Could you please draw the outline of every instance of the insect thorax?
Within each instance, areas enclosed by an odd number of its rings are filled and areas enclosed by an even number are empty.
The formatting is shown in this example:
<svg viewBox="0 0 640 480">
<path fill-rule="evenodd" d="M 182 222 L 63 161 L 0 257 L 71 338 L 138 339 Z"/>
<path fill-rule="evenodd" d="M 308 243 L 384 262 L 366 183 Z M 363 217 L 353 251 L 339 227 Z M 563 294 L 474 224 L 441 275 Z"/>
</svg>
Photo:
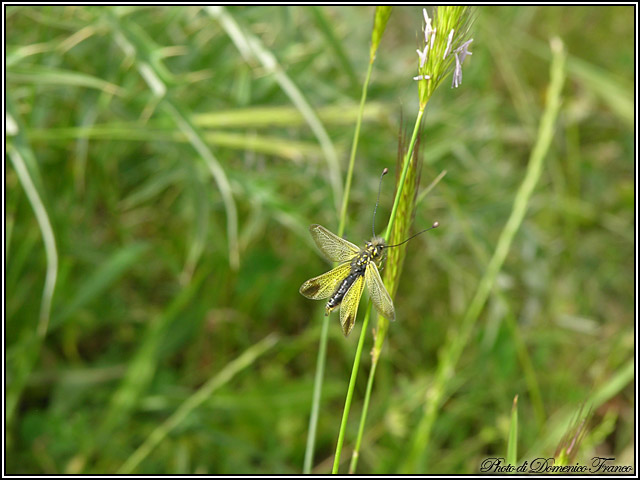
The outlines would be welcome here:
<svg viewBox="0 0 640 480">
<path fill-rule="evenodd" d="M 384 239 L 379 237 L 375 237 L 370 241 L 366 243 L 364 248 L 359 254 L 357 258 L 362 256 L 366 256 L 366 262 L 374 261 L 379 268 L 384 258 L 386 243 Z"/>
</svg>

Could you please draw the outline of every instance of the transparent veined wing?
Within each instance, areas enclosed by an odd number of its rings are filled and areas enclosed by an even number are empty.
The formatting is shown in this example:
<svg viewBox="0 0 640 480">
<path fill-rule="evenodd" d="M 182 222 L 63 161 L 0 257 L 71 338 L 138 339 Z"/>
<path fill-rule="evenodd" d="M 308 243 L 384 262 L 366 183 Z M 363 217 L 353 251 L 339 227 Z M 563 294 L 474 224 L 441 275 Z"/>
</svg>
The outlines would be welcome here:
<svg viewBox="0 0 640 480">
<path fill-rule="evenodd" d="M 354 325 L 356 318 L 358 309 L 364 286 L 364 276 L 359 276 L 353 283 L 343 298 L 340 308 L 340 319 L 345 337 L 348 336 Z"/>
<path fill-rule="evenodd" d="M 310 233 L 317 246 L 328 259 L 334 262 L 344 262 L 349 261 L 360 252 L 360 249 L 355 245 L 331 232 L 321 225 L 315 224 L 310 226 Z"/>
<path fill-rule="evenodd" d="M 367 265 L 365 273 L 366 281 L 368 289 L 372 302 L 379 314 L 391 321 L 395 321 L 395 312 L 393 302 L 383 283 L 375 263 L 371 262 Z"/>
<path fill-rule="evenodd" d="M 321 275 L 308 280 L 301 285 L 299 292 L 304 296 L 311 299 L 323 299 L 328 297 L 333 294 L 337 287 L 338 283 L 342 281 L 349 273 L 351 268 L 349 263 L 344 263 Z"/>
</svg>

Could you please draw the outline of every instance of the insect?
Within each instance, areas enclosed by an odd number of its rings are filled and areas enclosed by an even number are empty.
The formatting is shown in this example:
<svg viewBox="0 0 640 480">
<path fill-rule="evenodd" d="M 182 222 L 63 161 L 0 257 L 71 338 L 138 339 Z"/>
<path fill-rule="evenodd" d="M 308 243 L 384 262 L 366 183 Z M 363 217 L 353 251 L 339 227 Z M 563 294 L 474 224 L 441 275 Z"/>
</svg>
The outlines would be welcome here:
<svg viewBox="0 0 640 480">
<path fill-rule="evenodd" d="M 387 245 L 384 239 L 375 235 L 375 212 L 377 208 L 380 192 L 379 188 L 378 200 L 374 209 L 373 237 L 361 248 L 331 232 L 323 226 L 316 224 L 310 226 L 311 236 L 322 253 L 332 262 L 340 262 L 337 267 L 319 276 L 310 279 L 303 283 L 299 290 L 302 295 L 311 299 L 328 299 L 324 315 L 328 315 L 335 309 L 340 307 L 340 320 L 344 335 L 348 336 L 354 325 L 361 296 L 366 282 L 371 300 L 379 314 L 391 321 L 395 321 L 395 309 L 391 298 L 383 283 L 378 269 L 385 258 L 385 249 L 400 246 L 416 236 L 439 225 L 436 221 L 431 228 L 424 230 L 397 245 Z M 389 171 L 385 168 L 380 179 Z"/>
</svg>

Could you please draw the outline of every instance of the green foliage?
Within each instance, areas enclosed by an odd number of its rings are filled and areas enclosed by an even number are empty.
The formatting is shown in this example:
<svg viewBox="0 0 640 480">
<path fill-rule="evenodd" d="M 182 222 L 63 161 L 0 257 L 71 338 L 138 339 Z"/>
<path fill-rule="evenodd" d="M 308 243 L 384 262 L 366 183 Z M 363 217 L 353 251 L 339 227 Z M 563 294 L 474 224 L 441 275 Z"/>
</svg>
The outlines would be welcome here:
<svg viewBox="0 0 640 480">
<path fill-rule="evenodd" d="M 323 307 L 298 295 L 299 285 L 324 266 L 307 235 L 308 224 L 338 225 L 338 209 L 359 99 L 359 86 L 368 68 L 373 12 L 372 7 L 230 7 L 219 11 L 198 7 L 24 6 L 6 8 L 8 130 L 6 178 L 6 342 L 7 410 L 7 474 L 110 473 L 131 467 L 133 473 L 298 473 L 302 469 Z M 358 465 L 361 473 L 396 473 L 404 461 L 442 358 L 438 351 L 460 327 L 509 216 L 533 147 L 549 81 L 549 37 L 561 37 L 567 52 L 567 78 L 549 152 L 520 226 L 450 378 L 420 462 L 428 473 L 475 473 L 484 457 L 505 456 L 512 426 L 509 406 L 518 394 L 517 460 L 553 455 L 581 404 L 593 405 L 593 415 L 574 459 L 584 465 L 596 450 L 629 465 L 633 460 L 634 250 L 633 7 L 518 7 L 475 7 L 473 55 L 465 60 L 463 85 L 453 91 L 446 80 L 430 100 L 421 147 L 424 157 L 414 228 L 426 228 L 438 219 L 440 228 L 409 243 L 395 302 L 397 321 L 390 325 L 378 368 Z M 368 238 L 380 170 L 394 167 L 399 126 L 398 103 L 412 120 L 419 106 L 415 85 L 416 39 L 421 40 L 422 10 L 417 7 L 394 7 L 377 51 L 354 168 L 345 233 L 352 240 Z M 329 472 L 358 332 L 345 339 L 332 317 L 317 434 L 314 472 Z M 384 182 L 377 222 L 384 225 L 393 201 L 393 190 Z M 343 459 L 348 461 L 360 416 L 354 413 L 347 427 Z M 359 411 L 366 386 L 364 373 L 356 383 L 353 408 Z M 419 195 L 444 169 L 448 172 L 426 197 Z M 233 24 L 256 44 L 232 37 Z M 45 210 L 34 214 L 35 192 Z M 371 361 L 364 354 L 360 370 L 366 373 Z M 49 246 L 45 212 L 56 250 Z"/>
</svg>

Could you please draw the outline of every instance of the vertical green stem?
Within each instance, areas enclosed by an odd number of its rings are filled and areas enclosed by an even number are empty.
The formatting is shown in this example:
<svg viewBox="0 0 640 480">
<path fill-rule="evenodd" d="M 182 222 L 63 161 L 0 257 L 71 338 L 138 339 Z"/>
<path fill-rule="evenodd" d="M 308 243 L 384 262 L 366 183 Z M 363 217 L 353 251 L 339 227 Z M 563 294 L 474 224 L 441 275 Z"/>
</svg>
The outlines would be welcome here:
<svg viewBox="0 0 640 480">
<path fill-rule="evenodd" d="M 326 360 L 326 351 L 328 340 L 328 335 L 329 317 L 323 314 L 323 320 L 316 366 L 311 412 L 303 468 L 303 474 L 310 474 L 312 468 L 319 411 Z M 338 231 L 339 236 L 343 236 L 346 223 L 346 215 L 359 137 L 367 94 L 373 66 L 373 57 L 370 61 L 363 86 L 359 110 L 352 145 L 341 210 L 340 221 Z"/>
<path fill-rule="evenodd" d="M 455 333 L 451 330 L 449 340 L 442 350 L 435 379 L 429 390 L 423 415 L 418 424 L 403 469 L 403 473 L 415 473 L 420 470 L 424 451 L 429 442 L 431 430 L 446 392 L 448 381 L 453 374 L 458 360 L 468 341 L 479 316 L 493 287 L 516 234 L 525 216 L 529 202 L 540 177 L 545 158 L 553 137 L 555 123 L 560 106 L 560 97 L 565 77 L 566 56 L 562 42 L 558 39 L 553 39 L 551 43 L 552 58 L 550 83 L 547 93 L 547 104 L 539 125 L 536 142 L 531 153 L 525 177 L 515 196 L 511 213 L 501 233 L 492 257 L 472 299 L 460 325 L 455 326 Z"/>
<path fill-rule="evenodd" d="M 364 431 L 371 393 L 379 356 L 375 356 L 372 360 L 372 363 L 367 384 L 363 407 L 356 442 L 352 456 L 349 470 L 349 474 L 354 474 L 356 469 L 359 458 L 359 453 Z"/>
<path fill-rule="evenodd" d="M 342 417 L 334 461 L 332 473 L 337 475 L 340 462 L 340 457 L 342 448 L 352 399 L 360 361 L 371 312 L 371 303 L 370 301 L 365 315 L 359 340 L 355 356 L 346 399 Z"/>
<path fill-rule="evenodd" d="M 343 236 L 346 222 L 346 215 L 350 191 L 354 167 L 356 153 L 358 145 L 360 131 L 368 87 L 372 71 L 373 63 L 373 58 L 369 63 L 364 84 L 362 90 L 360 105 L 354 135 L 350 157 L 348 170 L 345 184 L 345 188 L 342 205 L 338 235 Z"/>
<path fill-rule="evenodd" d="M 354 473 L 359 459 L 359 453 L 365 426 L 373 383 L 379 358 L 379 354 L 386 335 L 387 328 L 378 328 L 374 344 L 372 358 L 372 365 L 369 374 L 362 412 L 355 446 L 351 460 L 349 473 Z M 424 109 L 420 109 L 417 116 L 409 148 L 404 159 L 403 169 L 397 191 L 389 221 L 385 235 L 385 240 L 389 240 L 397 212 L 397 208 L 399 203 L 415 145 L 417 137 L 424 113 Z"/>
<path fill-rule="evenodd" d="M 329 316 L 323 315 L 318 355 L 316 365 L 311 412 L 304 460 L 303 469 L 303 474 L 310 474 L 312 468 L 319 411 L 326 360 L 326 353 L 328 338 Z"/>
<path fill-rule="evenodd" d="M 368 325 L 371 308 L 371 303 L 369 305 L 363 325 L 356 355 L 354 362 L 341 424 L 334 462 L 333 473 L 337 473 L 339 464 L 341 451 L 350 407 L 362 351 L 362 346 Z M 391 231 L 397 212 L 399 202 L 402 192 L 418 134 L 420 125 L 424 114 L 424 109 L 420 109 L 417 116 L 411 140 L 407 154 L 404 159 L 403 169 L 397 189 L 385 237 L 388 241 Z M 361 442 L 362 434 L 368 406 L 375 368 L 372 367 L 370 375 L 360 425 L 358 437 L 356 445 L 358 449 Z M 352 459 L 351 465 L 353 469 L 357 464 L 357 459 Z M 378 339 L 376 339 L 376 345 L 378 345 Z M 383 334 L 379 331 L 379 335 Z"/>
<path fill-rule="evenodd" d="M 369 64 L 365 80 L 362 91 L 360 108 L 353 140 L 347 177 L 342 206 L 340 223 L 339 228 L 339 236 L 343 236 L 346 219 L 346 212 L 354 167 L 355 159 L 361 124 L 367 92 L 373 65 L 381 39 L 392 11 L 392 7 L 388 6 L 377 6 L 375 11 L 371 42 Z M 358 366 L 364 340 L 370 316 L 371 307 L 369 304 L 363 325 L 353 369 L 340 431 L 334 466 L 334 473 L 337 471 L 342 443 L 344 439 L 344 433 L 357 373 Z M 310 449 L 313 450 L 313 444 Z"/>
<path fill-rule="evenodd" d="M 420 127 L 424 113 L 424 107 L 419 110 L 414 127 L 410 143 L 409 148 L 404 159 L 403 169 L 397 189 L 392 209 L 384 238 L 387 242 L 389 240 L 397 212 L 399 202 L 410 163 Z"/>
</svg>

